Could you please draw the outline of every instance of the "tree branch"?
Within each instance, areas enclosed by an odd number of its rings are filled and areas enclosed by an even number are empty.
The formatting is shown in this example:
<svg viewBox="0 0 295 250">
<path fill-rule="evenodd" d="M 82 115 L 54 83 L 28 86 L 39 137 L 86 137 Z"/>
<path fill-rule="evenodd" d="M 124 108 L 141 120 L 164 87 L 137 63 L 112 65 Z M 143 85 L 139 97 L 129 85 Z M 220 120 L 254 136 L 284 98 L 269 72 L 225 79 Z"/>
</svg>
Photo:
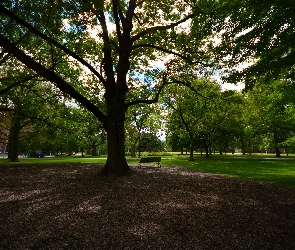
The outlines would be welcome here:
<svg viewBox="0 0 295 250">
<path fill-rule="evenodd" d="M 33 70 L 46 79 L 56 84 L 57 87 L 63 92 L 70 95 L 74 99 L 78 101 L 82 105 L 96 116 L 102 123 L 106 123 L 106 116 L 90 101 L 85 97 L 78 92 L 69 84 L 56 74 L 39 63 L 35 61 L 29 56 L 27 55 L 3 36 L 0 33 L 0 46 L 1 46 L 15 57 L 29 68 Z"/>
<path fill-rule="evenodd" d="M 63 126 L 58 126 L 55 124 L 47 121 L 50 120 L 53 118 L 59 118 L 64 119 L 64 117 L 56 116 L 50 116 L 44 119 L 37 116 L 31 116 L 24 113 L 17 109 L 4 107 L 0 107 L 0 112 L 14 112 L 21 116 L 30 120 L 32 120 L 32 119 L 40 121 L 46 124 L 51 127 L 59 128 L 64 130 L 64 131 L 68 130 L 68 128 Z M 30 121 L 28 121 L 21 125 L 23 126 L 20 127 L 24 127 L 30 123 Z"/>
<path fill-rule="evenodd" d="M 4 50 L 1 54 L 0 52 L 0 58 L 1 58 L 0 62 L 0 66 L 8 60 L 10 55 L 8 54 L 10 53 L 6 53 L 6 56 Z M 3 55 L 5 56 L 2 56 Z"/>
<path fill-rule="evenodd" d="M 136 6 L 136 0 L 131 0 L 129 1 L 129 5 L 126 15 L 126 21 L 129 23 L 127 24 L 131 27 L 127 27 L 131 30 L 128 31 L 131 31 L 132 27 L 132 19 L 134 15 L 134 13 Z"/>
<path fill-rule="evenodd" d="M 132 101 L 126 104 L 126 108 L 127 108 L 134 105 L 141 104 L 150 104 L 157 103 L 161 92 L 165 86 L 169 84 L 165 81 L 163 81 L 163 83 L 159 88 L 157 92 L 155 97 L 153 99 L 147 100 L 145 99 Z"/>
<path fill-rule="evenodd" d="M 23 83 L 33 79 L 34 78 L 38 76 L 38 74 L 35 74 L 35 75 L 25 78 L 12 84 L 1 90 L 0 91 L 0 95 L 1 95 L 7 92 L 13 88 L 17 86 L 22 84 Z"/>
<path fill-rule="evenodd" d="M 103 84 L 105 84 L 105 80 L 90 64 L 80 57 L 75 53 L 56 41 L 42 33 L 35 28 L 27 22 L 8 10 L 2 6 L 0 6 L 0 13 L 3 13 L 7 15 L 10 19 L 14 20 L 20 24 L 28 29 L 28 30 L 44 40 L 50 42 L 55 46 L 74 58 L 89 69 Z"/>
<path fill-rule="evenodd" d="M 97 16 L 103 31 L 103 41 L 104 45 L 103 49 L 104 57 L 104 64 L 103 66 L 108 79 L 108 81 L 105 85 L 106 88 L 108 93 L 111 92 L 112 89 L 114 89 L 115 83 L 113 67 L 113 63 L 111 47 L 111 43 L 108 32 L 106 20 L 103 10 L 102 12 L 101 10 Z"/>
<path fill-rule="evenodd" d="M 0 107 L 0 112 L 14 112 L 15 110 L 15 109 L 4 107 Z"/>
<path fill-rule="evenodd" d="M 118 0 L 113 0 L 113 11 L 116 27 L 117 37 L 118 35 L 119 41 L 121 37 L 120 22 L 118 10 Z M 121 15 L 120 18 L 122 19 Z"/>
<path fill-rule="evenodd" d="M 145 0 L 140 0 L 142 1 L 138 1 L 136 5 L 136 7 L 140 6 L 145 2 L 147 1 Z"/>
<path fill-rule="evenodd" d="M 154 33 L 158 31 L 159 30 L 166 30 L 177 26 L 182 23 L 183 23 L 188 20 L 194 17 L 195 16 L 194 14 L 190 14 L 184 18 L 174 23 L 172 23 L 168 25 L 160 26 L 156 26 L 149 28 L 148 28 L 145 30 L 144 30 L 133 37 L 132 38 L 132 42 L 134 42 L 136 41 L 147 34 Z"/>
<path fill-rule="evenodd" d="M 156 45 L 150 44 L 139 44 L 132 46 L 132 50 L 134 50 L 140 48 L 151 48 L 170 54 L 172 54 L 186 61 L 187 61 L 192 64 L 196 64 L 198 63 L 202 64 L 206 66 L 208 66 L 208 65 L 200 61 L 194 61 L 190 59 L 190 58 L 183 55 L 177 52 L 171 51 L 173 50 L 166 49 Z"/>
<path fill-rule="evenodd" d="M 175 84 L 180 84 L 185 86 L 189 88 L 197 95 L 205 99 L 212 101 L 215 101 L 210 98 L 202 95 L 196 90 L 194 88 L 184 81 L 176 80 L 169 82 L 166 81 L 166 77 L 164 75 L 163 79 L 163 83 L 160 86 L 156 94 L 156 96 L 152 99 L 147 100 L 145 99 L 132 101 L 126 104 L 126 106 L 127 108 L 134 105 L 141 104 L 150 104 L 157 103 L 161 92 L 166 85 Z"/>
</svg>

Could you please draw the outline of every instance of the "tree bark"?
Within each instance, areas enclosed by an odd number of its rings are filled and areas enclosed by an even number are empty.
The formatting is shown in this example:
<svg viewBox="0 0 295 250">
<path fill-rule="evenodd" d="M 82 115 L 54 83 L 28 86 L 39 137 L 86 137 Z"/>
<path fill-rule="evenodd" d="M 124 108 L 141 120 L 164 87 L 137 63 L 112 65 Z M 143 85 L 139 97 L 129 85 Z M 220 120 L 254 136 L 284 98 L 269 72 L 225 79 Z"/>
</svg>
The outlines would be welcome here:
<svg viewBox="0 0 295 250">
<path fill-rule="evenodd" d="M 274 132 L 274 137 L 275 151 L 276 157 L 280 157 L 281 156 L 280 154 L 280 150 L 278 146 L 279 140 L 279 132 L 277 131 Z"/>
<path fill-rule="evenodd" d="M 96 145 L 95 141 L 93 141 L 92 146 L 92 156 L 97 156 L 97 143 Z"/>
<path fill-rule="evenodd" d="M 21 127 L 20 122 L 19 116 L 15 113 L 14 112 L 11 125 L 10 132 L 8 140 L 8 147 L 9 145 L 8 154 L 8 158 L 10 162 L 19 162 L 18 156 L 19 150 L 19 135 Z"/>
<path fill-rule="evenodd" d="M 118 101 L 109 106 L 109 119 L 105 127 L 107 134 L 107 146 L 108 154 L 106 163 L 102 171 L 103 174 L 112 175 L 126 175 L 132 172 L 131 171 L 127 163 L 125 155 L 125 129 L 124 125 L 125 117 L 125 106 Z"/>
<path fill-rule="evenodd" d="M 81 148 L 81 153 L 83 159 L 84 157 L 84 151 L 82 146 Z"/>
<path fill-rule="evenodd" d="M 193 152 L 194 154 L 194 144 L 192 140 L 191 139 L 190 146 L 190 154 L 189 161 L 194 161 Z"/>
<path fill-rule="evenodd" d="M 246 155 L 246 148 L 245 143 L 244 136 L 241 136 L 241 145 L 242 155 Z"/>
<path fill-rule="evenodd" d="M 136 155 L 136 145 L 132 144 L 134 145 L 131 145 L 131 157 L 135 157 Z"/>
<path fill-rule="evenodd" d="M 206 153 L 205 157 L 208 158 L 210 157 L 209 152 L 209 146 L 205 144 L 205 153 Z"/>
</svg>

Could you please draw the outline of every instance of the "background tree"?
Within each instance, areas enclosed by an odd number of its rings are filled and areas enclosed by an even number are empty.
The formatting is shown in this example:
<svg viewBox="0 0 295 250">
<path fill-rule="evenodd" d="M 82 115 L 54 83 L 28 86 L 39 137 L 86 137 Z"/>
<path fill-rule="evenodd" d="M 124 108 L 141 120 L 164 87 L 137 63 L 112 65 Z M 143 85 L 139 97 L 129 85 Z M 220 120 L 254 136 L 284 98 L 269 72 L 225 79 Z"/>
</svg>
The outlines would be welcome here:
<svg viewBox="0 0 295 250">
<path fill-rule="evenodd" d="M 127 113 L 127 118 L 125 123 L 127 142 L 127 146 L 129 143 L 131 150 L 131 157 L 135 157 L 136 151 L 136 145 L 141 143 L 140 142 L 141 136 L 143 131 L 148 129 L 148 120 L 150 117 L 153 111 L 152 107 L 147 105 L 135 105 L 137 106 L 130 107 Z M 138 148 L 139 152 L 139 158 L 140 156 L 140 150 L 141 148 L 139 144 Z"/>
<path fill-rule="evenodd" d="M 242 101 L 242 96 L 236 92 L 231 90 L 221 91 L 221 88 L 218 93 L 216 93 L 213 104 L 204 117 L 201 121 L 202 127 L 201 126 L 200 136 L 203 142 L 206 153 L 206 157 L 209 157 L 211 147 L 215 140 L 218 140 L 220 135 L 223 137 L 223 146 L 226 150 L 231 143 L 230 143 L 234 138 L 234 127 L 235 123 L 232 123 L 239 114 L 240 112 Z"/>
<path fill-rule="evenodd" d="M 193 82 L 184 82 L 184 85 L 171 85 L 165 89 L 165 93 L 163 96 L 163 101 L 171 111 L 169 116 L 168 127 L 176 129 L 184 129 L 187 133 L 190 139 L 190 161 L 194 160 L 193 156 L 194 148 L 196 142 L 200 137 L 201 131 L 204 131 L 203 127 L 203 123 L 206 118 L 210 120 L 209 116 L 213 114 L 212 109 L 214 105 L 215 97 L 219 94 L 220 90 L 220 86 L 218 84 L 205 79 L 199 79 L 197 80 L 190 80 Z M 173 127 L 171 124 L 176 124 Z M 189 81 L 188 77 L 186 80 Z"/>
<path fill-rule="evenodd" d="M 187 153 L 190 145 L 190 140 L 188 135 L 184 129 L 179 126 L 179 124 L 178 122 L 177 124 L 175 119 L 175 123 L 171 122 L 173 120 L 168 120 L 166 134 L 166 140 L 169 145 L 171 148 L 171 150 L 175 152 L 180 151 L 180 154 L 183 155 L 185 150 L 187 155 Z M 171 116 L 166 117 L 169 119 L 170 117 Z"/>
<path fill-rule="evenodd" d="M 295 6 L 293 0 L 280 1 L 280 0 L 256 2 L 258 1 L 247 0 L 237 1 L 222 1 L 220 8 L 228 10 L 228 14 L 225 19 L 216 26 L 216 30 L 223 31 L 217 34 L 220 41 L 217 54 L 227 58 L 228 67 L 231 76 L 230 80 L 235 83 L 245 81 L 247 89 L 257 83 L 257 79 L 270 82 L 274 79 L 278 79 L 282 78 L 294 80 L 295 50 L 294 42 L 295 36 L 295 22 L 294 18 Z"/>
<path fill-rule="evenodd" d="M 278 158 L 280 155 L 280 144 L 286 140 L 291 136 L 294 131 L 294 120 L 291 114 L 293 109 L 294 104 L 293 97 L 293 83 L 283 80 L 271 81 L 273 82 L 268 83 L 267 87 L 261 83 L 255 86 L 248 94 L 248 99 L 253 102 L 256 108 L 257 117 L 253 119 L 252 126 L 253 126 L 255 121 L 255 129 L 259 128 L 259 131 L 254 132 L 258 135 L 264 135 L 268 138 L 270 134 L 272 138 L 272 148 L 274 148 Z M 256 113 L 252 112 L 252 116 Z"/>
</svg>

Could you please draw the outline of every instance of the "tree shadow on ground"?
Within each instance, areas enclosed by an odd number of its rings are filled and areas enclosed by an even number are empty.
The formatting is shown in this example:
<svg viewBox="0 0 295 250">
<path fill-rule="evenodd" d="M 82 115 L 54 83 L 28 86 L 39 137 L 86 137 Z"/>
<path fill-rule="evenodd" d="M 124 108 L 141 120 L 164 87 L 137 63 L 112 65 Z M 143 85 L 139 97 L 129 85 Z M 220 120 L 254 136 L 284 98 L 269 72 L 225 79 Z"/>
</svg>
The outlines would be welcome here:
<svg viewBox="0 0 295 250">
<path fill-rule="evenodd" d="M 0 249 L 7 249 L 291 249 L 295 247 L 294 229 L 295 225 L 295 193 L 291 190 L 285 189 L 274 185 L 236 179 L 179 167 L 146 168 L 138 169 L 135 165 L 130 167 L 135 171 L 131 176 L 109 177 L 98 175 L 103 165 L 87 164 L 25 165 L 18 164 L 0 166 Z"/>
</svg>

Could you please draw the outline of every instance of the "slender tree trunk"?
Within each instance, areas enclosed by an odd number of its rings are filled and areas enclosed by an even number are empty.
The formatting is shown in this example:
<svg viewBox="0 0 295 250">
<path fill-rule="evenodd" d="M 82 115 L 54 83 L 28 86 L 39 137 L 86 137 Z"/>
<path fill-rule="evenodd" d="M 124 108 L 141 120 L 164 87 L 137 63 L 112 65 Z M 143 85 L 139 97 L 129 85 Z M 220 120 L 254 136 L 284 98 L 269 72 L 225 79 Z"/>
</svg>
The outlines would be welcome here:
<svg viewBox="0 0 295 250">
<path fill-rule="evenodd" d="M 243 135 L 241 138 L 241 143 L 242 155 L 246 155 L 246 150 L 245 143 Z"/>
<path fill-rule="evenodd" d="M 193 157 L 194 149 L 194 144 L 192 139 L 190 142 L 190 154 L 189 161 L 194 161 L 194 155 Z"/>
<path fill-rule="evenodd" d="M 135 157 L 136 155 L 136 145 L 134 144 L 132 145 L 131 146 L 131 157 Z"/>
<path fill-rule="evenodd" d="M 205 150 L 206 154 L 205 157 L 208 158 L 209 158 L 209 147 L 206 143 L 205 145 Z"/>
<path fill-rule="evenodd" d="M 83 159 L 84 157 L 84 150 L 82 146 L 81 148 L 81 153 Z"/>
<path fill-rule="evenodd" d="M 288 155 L 288 149 L 286 145 L 285 150 L 287 157 Z"/>
<path fill-rule="evenodd" d="M 93 141 L 92 146 L 92 156 L 97 156 L 97 146 L 95 142 L 96 141 Z"/>
<path fill-rule="evenodd" d="M 183 155 L 184 154 L 184 150 L 182 146 L 181 149 L 181 150 L 180 154 Z"/>
<path fill-rule="evenodd" d="M 18 162 L 19 140 L 19 135 L 20 129 L 21 129 L 19 116 L 16 114 L 14 114 L 12 120 L 8 142 L 9 149 L 8 150 L 8 159 L 12 162 Z"/>
<path fill-rule="evenodd" d="M 280 150 L 278 146 L 279 140 L 279 132 L 277 131 L 274 132 L 274 137 L 275 151 L 276 157 L 280 157 L 281 156 L 280 154 Z"/>
</svg>

